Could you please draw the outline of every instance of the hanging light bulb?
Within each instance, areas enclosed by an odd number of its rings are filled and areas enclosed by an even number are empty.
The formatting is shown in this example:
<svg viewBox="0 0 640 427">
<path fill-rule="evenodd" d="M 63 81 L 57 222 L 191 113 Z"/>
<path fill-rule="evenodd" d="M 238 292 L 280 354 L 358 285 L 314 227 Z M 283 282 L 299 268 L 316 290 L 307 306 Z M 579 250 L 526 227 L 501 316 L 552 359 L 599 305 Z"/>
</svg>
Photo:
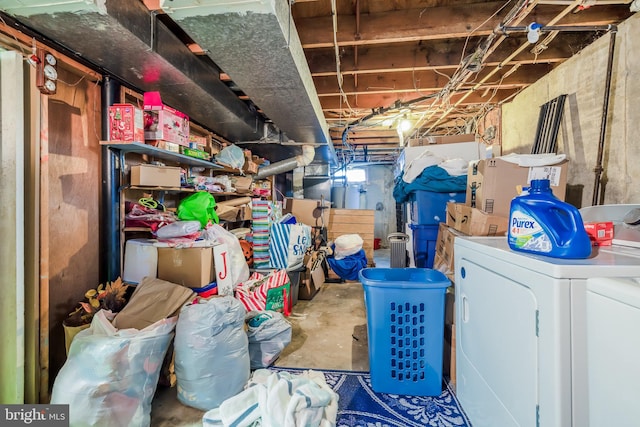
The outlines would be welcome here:
<svg viewBox="0 0 640 427">
<path fill-rule="evenodd" d="M 402 119 L 398 125 L 398 127 L 401 131 L 406 132 L 411 129 L 412 125 L 410 121 L 406 119 Z"/>
</svg>

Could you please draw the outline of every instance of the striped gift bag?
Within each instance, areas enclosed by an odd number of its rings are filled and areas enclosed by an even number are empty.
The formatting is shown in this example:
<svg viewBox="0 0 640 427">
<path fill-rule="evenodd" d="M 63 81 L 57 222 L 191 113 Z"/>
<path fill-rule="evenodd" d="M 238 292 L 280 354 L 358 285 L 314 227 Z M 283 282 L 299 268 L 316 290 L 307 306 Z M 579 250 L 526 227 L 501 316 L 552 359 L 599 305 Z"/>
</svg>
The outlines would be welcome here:
<svg viewBox="0 0 640 427">
<path fill-rule="evenodd" d="M 292 270 L 302 267 L 305 252 L 311 244 L 311 227 L 303 224 L 287 224 L 277 223 L 271 225 L 270 231 L 269 250 L 269 254 L 272 268 Z"/>
<path fill-rule="evenodd" d="M 263 311 L 266 309 L 267 297 L 270 289 L 283 288 L 289 283 L 289 278 L 285 270 L 276 270 L 266 276 L 256 272 L 251 275 L 248 280 L 238 285 L 235 290 L 235 297 L 243 304 L 247 311 Z M 290 307 L 285 302 L 284 309 L 285 315 L 288 315 Z"/>
</svg>

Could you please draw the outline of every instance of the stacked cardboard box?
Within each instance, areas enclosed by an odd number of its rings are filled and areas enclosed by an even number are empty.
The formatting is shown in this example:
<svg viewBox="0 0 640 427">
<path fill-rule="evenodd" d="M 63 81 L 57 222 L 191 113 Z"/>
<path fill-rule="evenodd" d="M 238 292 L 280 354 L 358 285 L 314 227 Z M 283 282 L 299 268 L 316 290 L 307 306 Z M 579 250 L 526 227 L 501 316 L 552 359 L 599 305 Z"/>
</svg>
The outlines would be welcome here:
<svg viewBox="0 0 640 427">
<path fill-rule="evenodd" d="M 492 158 L 470 162 L 467 178 L 466 205 L 476 208 L 491 214 L 509 217 L 510 201 L 518 195 L 522 188 L 527 186 L 532 179 L 550 179 L 553 195 L 564 201 L 567 181 L 568 159 L 554 165 L 534 167 L 522 167 L 501 158 Z"/>
<path fill-rule="evenodd" d="M 462 235 L 477 236 L 506 236 L 508 228 L 511 201 L 533 179 L 549 179 L 554 195 L 564 201 L 567 178 L 568 161 L 564 160 L 554 165 L 535 167 L 523 167 L 500 158 L 491 158 L 470 162 L 467 179 L 467 189 L 465 203 L 447 203 L 446 225 L 441 223 L 439 230 L 434 268 L 444 272 L 453 282 L 454 276 L 453 253 L 455 237 Z"/>
</svg>

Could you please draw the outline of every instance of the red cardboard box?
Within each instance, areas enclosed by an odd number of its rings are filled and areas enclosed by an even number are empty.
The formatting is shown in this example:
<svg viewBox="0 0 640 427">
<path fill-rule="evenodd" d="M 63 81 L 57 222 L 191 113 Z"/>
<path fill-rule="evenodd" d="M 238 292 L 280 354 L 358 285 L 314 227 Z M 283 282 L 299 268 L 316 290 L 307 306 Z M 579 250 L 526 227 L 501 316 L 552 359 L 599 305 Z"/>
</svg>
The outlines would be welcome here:
<svg viewBox="0 0 640 427">
<path fill-rule="evenodd" d="M 584 225 L 586 231 L 591 241 L 593 246 L 605 246 L 612 245 L 612 243 L 614 232 L 614 227 L 613 222 L 585 222 Z"/>
<path fill-rule="evenodd" d="M 162 103 L 159 92 L 144 92 L 144 137 L 148 140 L 161 140 L 186 146 L 189 146 L 189 116 Z"/>
<path fill-rule="evenodd" d="M 144 128 L 143 111 L 131 104 L 115 104 L 109 107 L 109 141 L 115 141 L 138 142 L 144 143 L 145 138 L 144 133 Z"/>
</svg>

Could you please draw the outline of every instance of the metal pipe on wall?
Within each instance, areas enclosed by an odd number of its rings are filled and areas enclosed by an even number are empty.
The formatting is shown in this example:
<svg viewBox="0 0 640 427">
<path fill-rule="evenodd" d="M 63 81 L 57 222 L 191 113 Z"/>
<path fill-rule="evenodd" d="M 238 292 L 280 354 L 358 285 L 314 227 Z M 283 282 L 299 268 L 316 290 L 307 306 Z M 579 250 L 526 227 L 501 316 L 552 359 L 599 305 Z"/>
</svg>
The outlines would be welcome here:
<svg viewBox="0 0 640 427">
<path fill-rule="evenodd" d="M 101 176 L 102 182 L 101 205 L 101 216 L 100 237 L 100 277 L 101 283 L 114 280 L 120 276 L 121 269 L 120 240 L 120 212 L 119 193 L 120 179 L 117 155 L 107 147 L 101 146 Z M 121 84 L 107 76 L 103 80 L 101 97 L 102 119 L 102 129 L 101 136 L 103 140 L 109 140 L 109 131 L 108 127 L 109 119 L 108 114 L 110 106 L 118 102 Z"/>
<path fill-rule="evenodd" d="M 592 203 L 593 206 L 600 204 L 600 198 L 601 180 L 604 169 L 602 165 L 604 153 L 604 149 L 606 130 L 608 111 L 610 92 L 612 73 L 613 61 L 617 28 L 614 27 L 610 33 L 609 53 L 608 57 L 603 105 L 600 134 L 596 164 L 594 169 L 595 175 Z"/>
</svg>

